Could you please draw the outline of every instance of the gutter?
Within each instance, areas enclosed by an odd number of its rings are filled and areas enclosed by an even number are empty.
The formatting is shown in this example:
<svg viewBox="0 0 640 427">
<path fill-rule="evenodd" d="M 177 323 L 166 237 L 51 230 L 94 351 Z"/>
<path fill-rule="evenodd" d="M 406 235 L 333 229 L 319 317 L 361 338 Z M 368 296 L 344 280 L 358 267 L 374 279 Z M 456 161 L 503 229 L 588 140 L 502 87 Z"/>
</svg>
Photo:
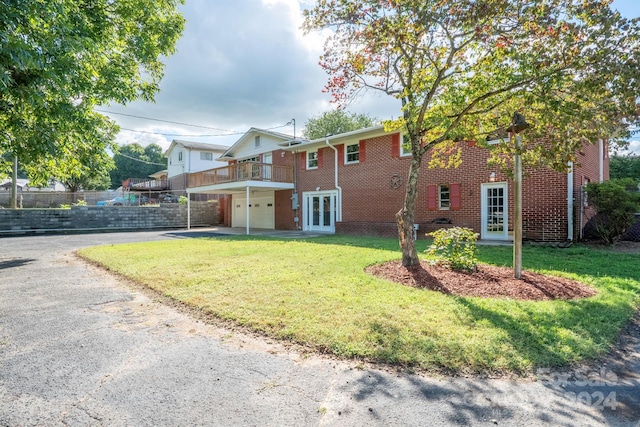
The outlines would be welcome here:
<svg viewBox="0 0 640 427">
<path fill-rule="evenodd" d="M 338 191 L 337 205 L 336 208 L 336 216 L 335 221 L 338 222 L 342 221 L 342 189 L 339 185 L 338 174 L 338 150 L 329 142 L 329 138 L 326 138 L 325 142 L 327 146 L 331 148 L 334 152 L 334 178 L 335 186 Z"/>
</svg>

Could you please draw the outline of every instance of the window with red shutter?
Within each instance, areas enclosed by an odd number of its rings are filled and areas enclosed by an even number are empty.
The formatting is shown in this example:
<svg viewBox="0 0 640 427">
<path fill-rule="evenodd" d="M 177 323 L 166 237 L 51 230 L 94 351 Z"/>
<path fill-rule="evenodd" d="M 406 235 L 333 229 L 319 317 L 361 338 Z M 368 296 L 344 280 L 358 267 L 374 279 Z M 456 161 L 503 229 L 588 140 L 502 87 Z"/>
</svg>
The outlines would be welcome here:
<svg viewBox="0 0 640 427">
<path fill-rule="evenodd" d="M 317 164 L 318 168 L 322 168 L 323 162 L 323 155 L 324 149 L 318 149 L 317 158 Z"/>
<path fill-rule="evenodd" d="M 427 188 L 427 209 L 430 210 L 436 210 L 437 208 L 437 188 L 439 188 L 435 185 L 428 185 Z"/>
<path fill-rule="evenodd" d="M 401 134 L 397 133 L 391 136 L 391 153 L 392 157 L 399 157 L 400 155 L 400 135 Z"/>
<path fill-rule="evenodd" d="M 342 144 L 335 147 L 337 148 L 338 160 L 338 164 L 343 164 L 344 162 L 344 144 Z"/>
<path fill-rule="evenodd" d="M 455 184 L 450 184 L 449 188 L 450 190 L 450 206 L 451 210 L 460 210 L 461 208 L 461 184 L 457 183 Z"/>
</svg>

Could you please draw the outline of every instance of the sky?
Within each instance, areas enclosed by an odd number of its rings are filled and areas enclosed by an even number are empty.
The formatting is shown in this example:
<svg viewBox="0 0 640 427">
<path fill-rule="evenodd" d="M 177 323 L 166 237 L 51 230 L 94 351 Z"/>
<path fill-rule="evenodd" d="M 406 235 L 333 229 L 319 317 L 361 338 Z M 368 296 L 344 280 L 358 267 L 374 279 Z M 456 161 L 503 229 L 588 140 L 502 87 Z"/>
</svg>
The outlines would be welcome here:
<svg viewBox="0 0 640 427">
<path fill-rule="evenodd" d="M 145 146 L 153 142 L 167 149 L 173 139 L 179 139 L 225 145 L 231 145 L 252 126 L 300 136 L 306 120 L 334 108 L 329 94 L 322 92 L 328 76 L 317 63 L 322 51 L 323 33 L 304 35 L 300 27 L 303 21 L 301 10 L 311 4 L 313 0 L 187 0 L 181 10 L 187 22 L 175 54 L 165 59 L 165 75 L 154 103 L 136 102 L 124 106 L 116 104 L 100 107 L 99 110 L 115 120 L 121 128 L 117 140 L 119 144 L 138 143 Z M 378 119 L 389 119 L 399 116 L 400 102 L 388 96 L 369 92 L 352 101 L 347 110 L 354 113 L 362 113 Z M 613 7 L 629 18 L 640 16 L 640 0 L 614 0 Z M 632 139 L 630 148 L 640 155 L 640 133 Z"/>
</svg>

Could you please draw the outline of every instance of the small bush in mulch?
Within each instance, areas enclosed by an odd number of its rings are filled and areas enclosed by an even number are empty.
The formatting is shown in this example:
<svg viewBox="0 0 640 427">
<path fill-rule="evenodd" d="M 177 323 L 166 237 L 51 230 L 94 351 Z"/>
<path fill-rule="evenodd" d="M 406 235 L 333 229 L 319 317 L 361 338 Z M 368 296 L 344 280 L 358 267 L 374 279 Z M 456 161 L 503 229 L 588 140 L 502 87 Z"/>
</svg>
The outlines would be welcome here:
<svg viewBox="0 0 640 427">
<path fill-rule="evenodd" d="M 509 268 L 483 264 L 479 265 L 476 272 L 457 271 L 442 266 L 430 265 L 422 260 L 420 266 L 405 268 L 400 261 L 392 261 L 386 263 L 367 267 L 364 271 L 375 276 L 398 283 L 418 288 L 428 289 L 448 294 L 463 296 L 498 298 L 506 298 L 522 300 L 545 300 L 562 299 L 566 300 L 590 297 L 596 295 L 597 291 L 579 282 L 562 277 L 548 276 L 533 272 L 523 271 L 521 280 L 513 278 L 513 269 Z"/>
</svg>

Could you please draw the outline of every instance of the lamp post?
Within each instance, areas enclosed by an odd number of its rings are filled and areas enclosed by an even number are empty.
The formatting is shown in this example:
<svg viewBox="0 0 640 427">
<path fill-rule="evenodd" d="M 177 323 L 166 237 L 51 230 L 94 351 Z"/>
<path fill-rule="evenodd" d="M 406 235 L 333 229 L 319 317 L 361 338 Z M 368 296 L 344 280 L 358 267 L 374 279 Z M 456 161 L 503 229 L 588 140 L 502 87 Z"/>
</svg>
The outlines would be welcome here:
<svg viewBox="0 0 640 427">
<path fill-rule="evenodd" d="M 515 195 L 514 206 L 514 231 L 513 254 L 514 278 L 521 279 L 522 274 L 522 163 L 521 158 L 522 140 L 519 133 L 530 126 L 526 121 L 523 115 L 519 114 L 518 112 L 514 112 L 511 126 L 507 128 L 511 142 L 515 139 L 514 172 L 514 191 Z"/>
</svg>

